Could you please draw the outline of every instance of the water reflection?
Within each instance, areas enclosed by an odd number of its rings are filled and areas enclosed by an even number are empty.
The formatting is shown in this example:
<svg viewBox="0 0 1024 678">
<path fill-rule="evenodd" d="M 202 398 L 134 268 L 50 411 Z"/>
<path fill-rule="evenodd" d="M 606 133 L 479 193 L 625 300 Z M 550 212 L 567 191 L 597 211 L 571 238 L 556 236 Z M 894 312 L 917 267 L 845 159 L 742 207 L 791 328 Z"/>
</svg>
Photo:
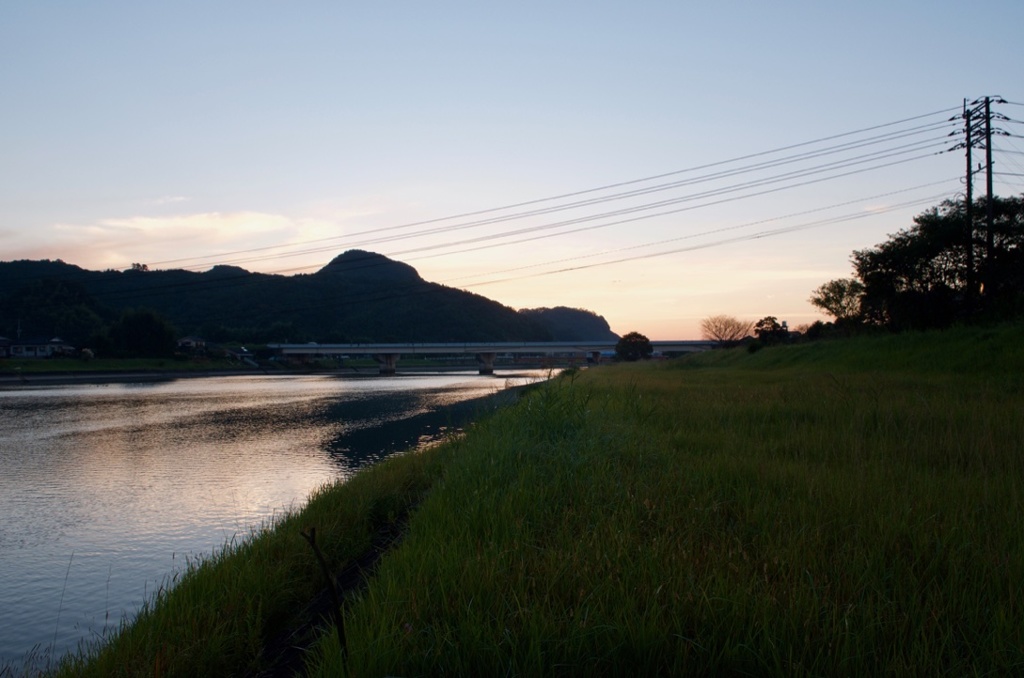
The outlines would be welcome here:
<svg viewBox="0 0 1024 678">
<path fill-rule="evenodd" d="M 162 581 L 182 565 L 185 555 L 208 553 L 287 508 L 299 505 L 316 486 L 345 476 L 391 452 L 437 436 L 465 422 L 473 408 L 441 408 L 496 392 L 505 382 L 467 374 L 345 380 L 329 377 L 229 377 L 118 385 L 51 387 L 0 391 L 0 567 L 5 583 L 0 589 L 0 662 L 17 662 L 34 646 L 73 649 L 80 641 L 97 638 L 133 612 Z"/>
</svg>

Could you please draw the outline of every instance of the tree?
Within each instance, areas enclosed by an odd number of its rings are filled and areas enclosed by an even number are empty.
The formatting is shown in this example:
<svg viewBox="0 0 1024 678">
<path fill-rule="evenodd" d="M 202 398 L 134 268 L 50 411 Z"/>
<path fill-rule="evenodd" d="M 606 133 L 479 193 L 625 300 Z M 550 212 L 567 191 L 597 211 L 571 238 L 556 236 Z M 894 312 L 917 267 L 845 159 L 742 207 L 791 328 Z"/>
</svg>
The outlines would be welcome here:
<svg viewBox="0 0 1024 678">
<path fill-rule="evenodd" d="M 176 331 L 165 319 L 151 310 L 126 310 L 110 330 L 110 337 L 115 350 L 125 357 L 141 357 L 152 358 L 169 357 L 173 354 L 176 344 Z"/>
<path fill-rule="evenodd" d="M 1004 319 L 1024 313 L 1024 199 L 1019 198 L 993 198 L 993 223 L 990 248 L 986 222 L 987 199 L 978 200 L 973 208 L 974 222 L 968 229 L 965 202 L 946 201 L 914 218 L 915 225 L 890 236 L 889 240 L 874 247 L 853 252 L 854 269 L 864 288 L 860 313 L 864 320 L 898 330 L 949 326 L 958 321 L 971 321 L 979 318 Z M 976 262 L 971 270 L 969 260 Z M 972 256 L 966 256 L 970 247 Z"/>
<path fill-rule="evenodd" d="M 811 304 L 821 309 L 839 321 L 848 321 L 860 316 L 861 308 L 861 299 L 864 292 L 864 286 L 859 280 L 849 278 L 833 280 L 825 283 L 813 292 L 809 300 Z"/>
<path fill-rule="evenodd" d="M 617 358 L 626 361 L 635 361 L 649 358 L 653 351 L 650 341 L 646 336 L 637 332 L 629 332 L 618 340 L 615 350 Z"/>
<path fill-rule="evenodd" d="M 702 336 L 706 339 L 715 341 L 722 345 L 734 344 L 749 335 L 753 326 L 753 322 L 743 320 L 727 315 L 717 315 L 706 318 L 701 321 Z"/>
<path fill-rule="evenodd" d="M 915 226 L 892 235 L 888 241 L 870 249 L 853 252 L 854 268 L 865 289 L 862 299 L 862 310 L 865 320 L 897 329 L 940 327 L 953 323 L 965 310 L 964 300 L 968 292 L 967 258 L 964 246 L 965 219 L 962 207 L 950 202 L 915 217 Z"/>
<path fill-rule="evenodd" d="M 17 332 L 14 323 L 19 323 L 27 335 L 35 334 L 61 338 L 79 347 L 90 335 L 106 330 L 103 315 L 108 312 L 95 302 L 80 283 L 53 278 L 45 278 L 24 285 L 4 298 L 0 298 L 0 318 L 8 321 L 6 326 L 0 326 L 0 334 Z"/>
<path fill-rule="evenodd" d="M 788 330 L 773 316 L 767 316 L 758 321 L 754 327 L 754 333 L 763 344 L 770 344 L 783 342 L 788 339 Z"/>
</svg>

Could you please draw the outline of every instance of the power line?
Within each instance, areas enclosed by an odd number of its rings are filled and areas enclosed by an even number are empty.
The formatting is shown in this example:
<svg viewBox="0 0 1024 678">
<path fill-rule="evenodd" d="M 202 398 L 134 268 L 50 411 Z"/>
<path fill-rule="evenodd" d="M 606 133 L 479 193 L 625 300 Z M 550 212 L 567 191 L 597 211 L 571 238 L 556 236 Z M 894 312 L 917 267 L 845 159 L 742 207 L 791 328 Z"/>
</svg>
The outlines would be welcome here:
<svg viewBox="0 0 1024 678">
<path fill-rule="evenodd" d="M 298 245 L 337 241 L 341 239 L 400 230 L 498 212 L 580 196 L 661 179 L 687 173 L 691 173 L 779 153 L 899 125 L 950 112 L 957 108 L 949 108 L 838 134 L 831 135 L 755 153 L 739 156 L 726 160 L 703 164 L 687 168 L 587 189 L 480 210 L 407 223 L 378 229 L 369 229 L 339 236 L 309 240 Z M 224 252 L 198 257 L 172 259 L 152 262 L 154 266 L 185 261 L 197 261 L 280 248 L 280 245 Z M 946 125 L 947 121 L 921 126 L 923 128 Z"/>
<path fill-rule="evenodd" d="M 202 279 L 185 281 L 178 283 L 161 283 L 146 287 L 138 287 L 134 290 L 110 294 L 98 291 L 96 296 L 112 300 L 134 298 L 156 293 L 178 291 L 189 288 L 199 288 L 210 285 L 225 286 L 244 285 L 250 282 L 250 274 L 246 272 L 233 280 L 236 276 L 219 276 L 212 280 Z M 653 217 L 669 215 L 713 205 L 728 203 L 733 201 L 793 188 L 794 184 L 768 189 L 744 196 L 725 198 L 706 203 L 699 204 L 652 214 L 642 215 L 609 223 L 586 227 L 542 237 L 549 237 L 634 222 Z M 878 169 L 878 165 L 802 182 L 796 185 L 810 185 L 833 179 Z M 908 159 L 887 163 L 886 166 L 901 164 L 928 156 L 917 156 Z M 778 180 L 778 176 L 772 179 L 747 182 L 747 185 L 763 184 Z M 719 195 L 732 189 L 724 189 L 699 195 L 713 194 Z M 800 174 L 813 174 L 814 170 L 802 170 L 798 173 L 788 173 L 788 175 Z M 404 253 L 423 251 L 429 248 L 415 248 Z M 551 226 L 546 225 L 525 230 L 535 230 Z M 153 273 L 174 274 L 174 270 Z M 539 239 L 537 236 L 522 241 Z M 477 247 L 473 250 L 485 249 L 485 247 Z M 571 220 L 577 223 L 584 220 Z M 569 222 L 561 222 L 557 225 L 562 225 Z M 834 166 L 838 163 L 829 163 Z"/>
<path fill-rule="evenodd" d="M 951 178 L 894 191 L 864 197 L 827 206 L 744 223 L 677 237 L 594 253 L 512 268 L 442 281 L 446 284 L 491 274 L 512 272 L 595 257 L 604 255 L 662 245 L 703 236 L 721 233 L 826 211 L 869 201 L 881 199 L 908 192 L 955 181 L 958 177 Z M 946 193 L 936 195 L 902 204 L 904 206 L 941 199 Z M 884 213 L 882 210 L 874 213 Z M 891 211 L 888 207 L 885 211 Z"/>
<path fill-rule="evenodd" d="M 705 249 L 733 243 L 764 238 L 837 223 L 841 223 L 870 217 L 885 212 L 918 204 L 925 204 L 935 199 L 932 197 L 921 200 L 908 202 L 893 206 L 889 209 L 866 213 L 862 213 L 780 228 L 749 235 L 734 237 L 687 247 L 621 258 L 615 260 L 559 269 L 532 274 L 464 285 L 468 287 L 475 287 L 577 271 L 634 261 L 643 260 L 685 252 Z"/>
<path fill-rule="evenodd" d="M 651 210 L 676 204 L 698 200 L 805 177 L 907 154 L 916 151 L 945 146 L 945 138 L 927 140 L 802 169 L 706 191 L 663 200 L 531 227 L 509 230 L 454 242 L 423 246 L 391 253 L 396 256 L 430 250 L 443 249 L 464 244 L 501 239 L 539 230 L 549 230 L 562 227 Z M 425 235 L 434 235 L 479 227 L 480 223 L 472 222 L 434 230 L 424 233 L 398 235 L 348 243 L 348 247 L 365 247 L 395 242 Z M 335 251 L 335 245 L 265 256 L 224 260 L 223 264 L 239 264 L 312 254 L 328 251 Z M 840 173 L 822 180 L 839 178 L 929 157 L 935 154 L 929 153 L 893 163 L 884 163 L 853 172 Z M 757 192 L 740 198 L 752 197 L 819 182 L 812 181 L 798 183 L 769 191 Z M 650 218 L 676 213 L 679 209 L 650 215 L 642 218 Z M 717 201 L 709 204 L 721 204 L 726 201 Z M 579 229 L 566 232 L 575 233 Z M 613 225 L 628 222 L 615 222 Z"/>
<path fill-rule="evenodd" d="M 242 286 L 259 283 L 251 278 L 251 274 L 246 273 L 241 275 L 227 278 L 221 276 L 215 280 L 199 279 L 167 284 L 160 284 L 149 287 L 144 287 L 111 294 L 97 294 L 96 296 L 109 301 L 144 297 L 157 293 L 176 293 L 188 288 L 195 288 L 213 284 L 223 287 Z M 836 208 L 870 200 L 875 200 L 893 195 L 952 181 L 954 179 L 947 179 L 939 182 L 933 182 L 903 189 L 861 198 L 837 204 L 782 216 L 724 228 L 662 241 L 613 250 L 609 253 L 625 251 L 664 244 L 748 227 L 760 224 L 804 215 Z M 821 225 L 858 218 L 862 215 L 866 217 L 895 210 L 903 206 L 926 203 L 942 197 L 946 193 L 889 207 L 885 209 L 867 213 L 858 212 L 852 215 L 824 220 L 799 227 L 796 229 L 809 228 L 817 225 Z M 347 303 L 347 295 L 339 295 L 325 301 L 325 303 L 301 307 L 290 307 L 291 311 L 311 310 L 318 308 L 324 308 L 341 303 Z M 401 298 L 403 289 L 415 289 L 424 283 L 420 282 L 414 284 L 395 288 L 399 294 L 380 298 L 387 299 Z M 721 241 L 717 244 L 727 244 L 744 240 L 765 237 L 762 233 L 752 236 L 742 236 Z M 347 270 L 353 271 L 376 266 L 376 258 L 367 257 L 369 264 L 351 267 Z M 705 248 L 712 245 L 703 245 L 699 246 L 666 251 L 662 254 L 669 254 Z M 589 265 L 582 268 L 591 268 L 600 265 L 619 263 L 635 259 L 635 257 L 621 260 Z M 495 282 L 504 282 L 503 280 L 465 285 L 468 287 Z M 159 274 L 176 273 L 173 271 L 153 272 Z M 555 272 L 563 272 L 579 269 L 563 269 Z M 545 272 L 537 275 L 548 275 L 554 272 Z M 791 228 L 779 230 L 779 233 L 786 232 Z M 445 284 L 453 281 L 444 281 L 439 284 Z M 550 262 L 546 265 L 561 262 Z M 188 275 L 201 275 L 192 273 Z M 183 271 L 177 273 L 189 273 Z M 521 278 L 510 278 L 514 280 Z"/>
<path fill-rule="evenodd" d="M 595 225 L 540 236 L 536 236 L 513 241 L 503 244 L 519 244 L 546 238 L 578 233 L 613 226 L 617 226 L 657 217 L 673 215 L 702 208 L 735 202 L 739 200 L 771 194 L 792 188 L 811 185 L 837 178 L 841 178 L 871 170 L 863 169 L 845 173 L 840 175 L 805 181 L 794 185 L 773 188 L 737 197 L 727 198 L 671 210 Z M 443 253 L 409 258 L 410 262 L 438 256 L 445 256 L 488 249 L 494 245 L 488 245 Z M 392 257 L 423 250 L 427 248 L 389 253 Z M 919 159 L 925 156 L 918 157 L 886 164 L 885 166 L 891 166 Z M 543 229 L 544 227 L 536 227 L 532 229 L 524 229 L 525 233 Z M 479 237 L 476 241 L 484 239 Z"/>
<path fill-rule="evenodd" d="M 466 285 L 466 287 L 477 287 L 499 283 L 559 274 L 676 254 L 686 252 L 702 250 L 745 241 L 762 239 L 788 233 L 834 224 L 848 222 L 871 217 L 915 205 L 932 203 L 946 194 L 909 201 L 871 212 L 859 212 L 801 224 L 684 247 L 590 264 Z M 387 301 L 435 293 L 437 288 L 424 281 L 396 286 L 377 295 L 348 294 L 344 293 L 303 306 L 292 306 L 289 310 L 297 312 L 313 311 L 354 304 Z M 227 314 L 219 319 L 226 320 L 244 316 Z"/>
<path fill-rule="evenodd" d="M 926 139 L 915 142 L 818 165 L 689 195 L 634 206 L 621 210 L 617 210 L 560 222 L 493 234 L 470 240 L 437 246 L 414 248 L 399 253 L 414 253 L 478 242 L 512 237 L 542 230 L 550 230 L 583 223 L 651 210 L 683 202 L 702 200 L 786 182 L 827 173 L 862 164 L 877 163 L 855 170 L 783 185 L 752 193 L 720 199 L 696 205 L 650 214 L 643 214 L 618 221 L 526 238 L 521 240 L 477 247 L 461 251 L 472 251 L 550 237 L 556 237 L 593 229 L 629 223 L 735 201 L 822 182 L 905 163 L 932 156 L 927 154 L 886 163 L 878 164 L 880 160 L 903 155 L 940 144 L 938 140 Z M 690 178 L 664 186 L 675 188 L 777 167 L 795 162 L 824 156 L 926 133 L 948 125 L 948 120 L 890 132 L 865 139 L 854 140 L 823 149 L 817 149 L 790 156 Z M 459 215 L 392 227 L 378 231 L 393 231 L 422 224 L 431 224 L 475 214 L 483 214 L 570 197 L 643 182 L 702 169 L 722 166 L 739 161 L 768 155 L 895 125 L 927 117 L 932 113 L 815 140 L 696 167 L 567 194 Z M 158 285 L 143 289 L 148 292 L 161 291 L 179 291 L 183 288 L 207 285 L 229 286 L 247 284 L 251 275 L 247 272 L 236 281 L 230 276 L 219 276 L 215 279 Z M 629 198 L 653 192 L 657 187 L 647 187 L 622 193 Z M 320 249 L 270 256 L 262 259 L 271 259 L 323 251 L 329 248 Z M 587 206 L 604 202 L 613 198 L 607 196 L 578 202 Z M 535 211 L 541 215 L 547 210 L 554 211 L 568 208 L 565 204 Z M 313 242 L 335 241 L 342 237 L 351 237 L 359 233 L 322 239 Z M 241 253 L 278 249 L 282 246 L 237 251 Z M 306 270 L 314 267 L 297 267 L 268 274 Z M 460 252 L 448 252 L 423 256 L 448 256 Z M 497 219 L 526 218 L 520 215 L 512 217 L 506 215 Z M 451 226 L 435 230 L 441 233 L 449 232 Z M 110 298 L 127 298 L 121 293 Z M 493 220 L 480 220 L 491 224 Z M 937 112 L 944 113 L 955 108 Z M 372 233 L 375 231 L 364 231 L 360 233 Z M 456 224 L 460 228 L 468 225 Z M 648 244 L 635 247 L 652 246 Z"/>
</svg>

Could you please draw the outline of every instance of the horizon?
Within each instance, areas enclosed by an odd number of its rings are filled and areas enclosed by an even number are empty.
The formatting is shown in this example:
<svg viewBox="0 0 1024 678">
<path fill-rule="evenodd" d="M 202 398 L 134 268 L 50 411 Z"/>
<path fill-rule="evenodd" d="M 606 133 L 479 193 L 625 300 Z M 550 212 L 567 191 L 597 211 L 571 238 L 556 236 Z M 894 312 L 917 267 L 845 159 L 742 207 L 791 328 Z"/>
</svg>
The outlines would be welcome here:
<svg viewBox="0 0 1024 678">
<path fill-rule="evenodd" d="M 299 10 L 266 3 L 148 7 L 105 1 L 85 7 L 3 6 L 0 11 L 1 82 L 9 102 L 0 116 L 4 153 L 0 161 L 0 247 L 5 261 L 59 259 L 89 270 L 126 269 L 136 262 L 157 269 L 207 270 L 221 264 L 280 276 L 315 271 L 346 250 L 365 249 L 412 266 L 427 281 L 467 290 L 516 309 L 564 306 L 602 315 L 617 334 L 639 331 L 653 340 L 699 339 L 701 319 L 722 313 L 753 321 L 771 315 L 795 328 L 825 318 L 807 299 L 823 282 L 851 275 L 849 256 L 913 225 L 913 216 L 963 193 L 964 153 L 952 150 L 963 100 L 998 94 L 1011 103 L 994 109 L 1012 119 L 1024 117 L 1016 68 L 1024 53 L 1014 29 L 1024 23 L 1024 5 L 998 0 L 979 7 L 1000 21 L 965 25 L 949 20 L 960 7 L 949 2 L 863 3 L 854 8 L 799 4 L 746 8 L 571 3 L 482 8 L 468 3 L 355 7 L 314 4 Z M 995 144 L 996 196 L 1024 194 L 1024 142 L 1001 136 Z M 979 47 L 977 59 L 963 60 L 963 44 Z M 1013 119 L 1005 127 L 1019 136 L 1024 128 Z"/>
</svg>

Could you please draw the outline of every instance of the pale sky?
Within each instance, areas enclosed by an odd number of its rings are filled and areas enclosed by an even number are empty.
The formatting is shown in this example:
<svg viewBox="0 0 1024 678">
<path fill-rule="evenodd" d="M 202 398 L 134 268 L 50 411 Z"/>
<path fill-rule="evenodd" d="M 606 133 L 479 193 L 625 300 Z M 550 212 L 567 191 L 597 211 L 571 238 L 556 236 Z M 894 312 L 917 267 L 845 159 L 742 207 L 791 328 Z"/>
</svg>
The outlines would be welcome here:
<svg viewBox="0 0 1024 678">
<path fill-rule="evenodd" d="M 722 313 L 754 320 L 770 314 L 795 326 L 820 318 L 807 300 L 812 290 L 829 279 L 850 276 L 850 252 L 880 243 L 928 207 L 963 193 L 964 153 L 947 152 L 963 100 L 999 94 L 1009 102 L 995 110 L 1023 121 L 1024 1 L 773 2 L 105 2 L 2 2 L 0 10 L 0 260 L 56 258 L 90 269 L 125 268 L 132 264 L 201 270 L 223 262 L 262 272 L 311 272 L 354 246 L 413 264 L 425 279 L 474 291 L 516 308 L 567 305 L 602 313 L 619 334 L 638 330 L 653 339 L 698 339 L 700 319 Z M 1024 138 L 996 141 L 997 195 L 1024 193 Z M 445 218 L 659 176 L 670 176 L 452 220 Z M 658 187 L 662 189 L 574 207 L 570 203 Z M 1024 124 L 1008 122 L 1002 128 L 1024 136 Z M 713 164 L 787 147 L 796 147 L 729 163 Z"/>
</svg>

